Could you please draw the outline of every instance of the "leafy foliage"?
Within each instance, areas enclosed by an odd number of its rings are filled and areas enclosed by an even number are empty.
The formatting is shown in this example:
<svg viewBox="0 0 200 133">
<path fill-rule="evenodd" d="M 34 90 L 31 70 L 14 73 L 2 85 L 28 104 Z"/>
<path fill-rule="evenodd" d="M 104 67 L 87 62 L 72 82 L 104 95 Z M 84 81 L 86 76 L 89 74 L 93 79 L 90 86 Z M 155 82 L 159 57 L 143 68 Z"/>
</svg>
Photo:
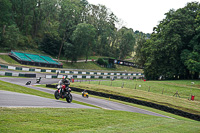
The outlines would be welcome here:
<svg viewBox="0 0 200 133">
<path fill-rule="evenodd" d="M 134 39 L 134 33 L 131 29 L 123 28 L 118 31 L 115 25 L 119 23 L 118 19 L 115 14 L 103 5 L 95 5 L 89 4 L 87 0 L 47 0 L 43 1 L 39 0 L 23 0 L 19 1 L 13 0 L 2 0 L 0 3 L 0 46 L 2 46 L 4 50 L 17 50 L 33 48 L 35 49 L 39 48 L 45 52 L 51 55 L 60 57 L 61 56 L 70 59 L 74 62 L 82 56 L 85 56 L 86 62 L 92 52 L 93 55 L 110 56 L 118 58 L 124 58 L 129 55 L 133 51 Z"/>
<path fill-rule="evenodd" d="M 40 47 L 42 50 L 50 55 L 57 56 L 59 51 L 61 40 L 61 38 L 57 35 L 56 35 L 49 33 L 45 33 L 44 37 L 41 43 L 40 42 Z"/>
<path fill-rule="evenodd" d="M 144 45 L 146 46 L 141 49 L 145 60 L 145 74 L 148 79 L 157 79 L 161 76 L 167 79 L 182 78 L 180 79 L 189 78 L 198 78 L 199 68 L 200 47 L 199 46 L 199 24 L 200 4 L 196 2 L 191 2 L 193 3 L 188 3 L 186 7 L 176 10 L 171 10 L 166 14 L 166 18 L 161 21 L 159 25 L 155 28 L 150 40 L 148 40 Z"/>
</svg>

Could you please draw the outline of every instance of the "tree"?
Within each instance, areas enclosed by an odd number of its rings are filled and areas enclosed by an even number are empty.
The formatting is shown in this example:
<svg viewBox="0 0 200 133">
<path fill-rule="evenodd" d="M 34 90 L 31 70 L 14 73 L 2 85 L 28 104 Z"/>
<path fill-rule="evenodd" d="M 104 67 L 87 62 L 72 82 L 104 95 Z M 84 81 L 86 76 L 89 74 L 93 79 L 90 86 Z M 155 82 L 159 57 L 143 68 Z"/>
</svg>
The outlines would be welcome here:
<svg viewBox="0 0 200 133">
<path fill-rule="evenodd" d="M 1 0 L 0 3 L 0 46 L 5 46 L 4 41 L 5 41 L 4 37 L 6 30 L 6 29 L 9 25 L 13 24 L 13 22 L 11 18 L 12 18 L 12 5 L 9 0 Z"/>
<path fill-rule="evenodd" d="M 171 10 L 166 14 L 166 18 L 162 20 L 158 26 L 154 28 L 154 31 L 149 41 L 147 41 L 145 45 L 148 47 L 143 49 L 146 54 L 145 68 L 144 70 L 146 78 L 153 79 L 157 79 L 160 75 L 166 79 L 175 79 L 179 78 L 179 79 L 195 77 L 194 75 L 198 75 L 199 71 L 198 66 L 199 68 L 199 61 L 198 59 L 199 55 L 199 51 L 197 50 L 199 46 L 199 40 L 198 35 L 199 37 L 198 29 L 199 25 L 197 21 L 200 8 L 200 4 L 197 2 L 192 2 L 187 4 L 184 8 L 181 8 L 177 10 Z"/>
<path fill-rule="evenodd" d="M 135 41 L 134 33 L 132 29 L 128 29 L 124 27 L 122 28 L 118 31 L 120 35 L 120 39 L 118 40 L 119 42 L 119 52 L 120 50 L 119 57 L 121 59 L 125 59 L 126 56 L 129 56 L 134 49 Z"/>
<path fill-rule="evenodd" d="M 25 44 L 26 38 L 25 40 L 24 36 L 22 36 L 17 26 L 15 25 L 11 25 L 9 26 L 8 26 L 6 31 L 5 31 L 3 39 L 3 44 L 1 45 L 3 45 L 5 50 L 14 50 L 18 47 L 21 47 L 21 49 L 24 49 L 23 45 L 24 46 Z"/>
<path fill-rule="evenodd" d="M 81 24 L 78 24 L 75 31 L 73 32 L 72 37 L 73 42 L 75 49 L 77 52 L 77 54 L 73 56 L 78 56 L 79 54 L 79 57 L 81 53 L 84 53 L 86 58 L 86 63 L 88 58 L 88 57 L 91 51 L 91 49 L 95 43 L 95 36 L 96 32 L 94 27 L 92 25 L 84 23 L 79 23 Z"/>
<path fill-rule="evenodd" d="M 44 37 L 40 45 L 40 49 L 49 54 L 55 56 L 59 55 L 58 54 L 61 42 L 61 39 L 58 34 L 50 33 L 45 33 Z"/>
<path fill-rule="evenodd" d="M 114 52 L 112 52 L 116 50 L 111 48 L 113 48 L 116 35 L 117 30 L 115 26 L 115 24 L 118 20 L 116 16 L 108 9 L 103 5 L 90 5 L 89 8 L 90 8 L 88 16 L 88 20 L 87 22 L 91 24 L 95 27 L 97 33 L 96 40 L 96 44 L 93 49 L 97 54 L 107 56 L 113 55 Z"/>
<path fill-rule="evenodd" d="M 147 38 L 146 40 L 146 35 L 141 33 L 140 35 L 139 30 L 137 34 L 135 31 L 136 37 L 136 51 L 135 49 L 136 54 L 135 56 L 137 64 L 143 67 L 144 67 L 144 66 L 146 59 L 147 56 L 145 52 L 145 48 L 148 46 L 145 45 Z"/>
<path fill-rule="evenodd" d="M 60 36 L 62 39 L 61 46 L 59 51 L 58 60 L 59 58 L 63 48 L 63 46 L 65 42 L 70 43 L 72 43 L 71 36 L 73 32 L 76 28 L 76 26 L 80 23 L 81 23 L 82 18 L 82 14 L 83 8 L 84 8 L 86 3 L 84 1 L 76 0 L 64 0 L 66 1 L 61 1 L 60 5 L 61 7 L 59 15 L 59 20 L 60 24 L 59 28 Z"/>
</svg>

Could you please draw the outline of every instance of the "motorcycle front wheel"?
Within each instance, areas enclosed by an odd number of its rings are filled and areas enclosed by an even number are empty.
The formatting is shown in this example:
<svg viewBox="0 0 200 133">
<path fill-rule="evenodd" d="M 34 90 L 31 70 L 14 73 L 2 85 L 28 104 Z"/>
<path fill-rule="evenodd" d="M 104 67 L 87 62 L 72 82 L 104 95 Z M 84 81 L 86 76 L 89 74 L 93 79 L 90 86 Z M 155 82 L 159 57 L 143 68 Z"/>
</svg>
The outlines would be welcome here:
<svg viewBox="0 0 200 133">
<path fill-rule="evenodd" d="M 73 102 L 72 101 L 72 95 L 70 94 L 68 94 L 66 98 L 66 101 L 69 103 Z"/>
<path fill-rule="evenodd" d="M 60 95 L 57 89 L 54 94 L 55 98 L 58 100 L 60 97 Z"/>
</svg>

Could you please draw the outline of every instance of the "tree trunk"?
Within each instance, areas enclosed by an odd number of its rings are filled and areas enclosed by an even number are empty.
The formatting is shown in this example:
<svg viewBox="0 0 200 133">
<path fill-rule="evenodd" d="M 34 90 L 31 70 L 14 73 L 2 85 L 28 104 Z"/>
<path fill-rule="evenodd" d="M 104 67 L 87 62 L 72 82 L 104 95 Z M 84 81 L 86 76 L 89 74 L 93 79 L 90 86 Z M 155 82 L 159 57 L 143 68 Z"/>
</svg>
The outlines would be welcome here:
<svg viewBox="0 0 200 133">
<path fill-rule="evenodd" d="M 65 39 L 66 34 L 64 34 L 60 48 L 58 58 L 58 62 L 60 57 L 60 56 L 63 45 L 64 45 Z"/>
<path fill-rule="evenodd" d="M 199 72 L 195 72 L 194 75 L 194 79 L 199 79 Z"/>
<path fill-rule="evenodd" d="M 2 29 L 3 33 L 2 31 L 2 36 L 4 36 L 6 29 L 6 25 L 3 25 L 3 31 Z"/>
</svg>

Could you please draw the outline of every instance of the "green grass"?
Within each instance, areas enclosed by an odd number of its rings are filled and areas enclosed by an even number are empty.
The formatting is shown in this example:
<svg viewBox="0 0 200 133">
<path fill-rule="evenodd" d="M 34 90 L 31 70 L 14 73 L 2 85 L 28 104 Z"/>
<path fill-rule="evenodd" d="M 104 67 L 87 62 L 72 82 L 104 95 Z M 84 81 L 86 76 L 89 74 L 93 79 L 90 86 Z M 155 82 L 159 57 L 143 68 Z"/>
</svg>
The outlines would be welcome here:
<svg viewBox="0 0 200 133">
<path fill-rule="evenodd" d="M 66 64 L 66 62 L 62 62 L 63 64 L 63 68 L 74 69 L 85 69 L 90 70 L 88 69 L 93 70 L 99 70 L 114 71 L 124 71 L 131 72 L 129 71 L 134 72 L 144 72 L 142 71 L 144 70 L 135 68 L 131 67 L 125 66 L 116 65 L 116 68 L 106 68 L 102 67 L 94 62 L 86 62 L 88 63 L 83 62 L 79 62 L 71 64 L 71 62 L 67 62 Z"/>
<path fill-rule="evenodd" d="M 0 108 L 0 132 L 82 132 L 92 132 L 107 133 L 124 132 L 122 133 L 131 132 L 162 132 L 166 133 L 171 132 L 177 133 L 188 132 L 196 132 L 200 131 L 200 124 L 199 122 L 177 116 L 171 114 L 171 117 L 178 119 L 171 119 L 153 116 L 142 114 L 128 112 L 108 110 L 98 109 L 82 109 L 46 108 Z M 48 98 L 52 98 L 52 94 L 44 93 L 36 90 L 5 82 L 0 81 L 0 89 L 3 90 L 12 91 L 29 94 L 46 97 Z M 160 111 L 156 111 L 159 113 Z"/>
<path fill-rule="evenodd" d="M 148 115 L 128 112 L 108 110 L 92 109 L 75 109 L 41 108 L 0 108 L 0 122 L 1 120 L 0 132 L 58 132 L 89 133 L 87 132 L 95 133 L 93 132 L 102 133 L 113 133 L 120 132 L 127 133 L 131 132 L 138 133 L 144 132 L 157 133 L 161 132 L 164 133 L 182 133 L 191 132 L 196 133 L 200 131 L 200 123 L 195 121 L 180 120 L 157 117 Z"/>
<path fill-rule="evenodd" d="M 191 88 L 189 84 L 186 83 L 191 81 L 173 81 L 175 82 L 167 81 L 149 81 L 143 82 L 145 81 L 127 80 L 114 80 L 116 81 L 112 81 L 112 87 L 111 85 L 111 81 L 105 81 L 101 82 L 97 81 L 90 82 L 83 83 L 77 82 L 73 84 L 71 84 L 71 86 L 89 90 L 93 90 L 95 91 L 124 96 L 141 100 L 156 103 L 158 104 L 167 106 L 178 109 L 188 112 L 200 115 L 200 99 L 199 97 L 200 93 L 200 89 L 196 87 L 195 86 L 191 89 L 193 94 L 195 94 L 195 101 L 191 101 L 187 99 L 189 97 L 190 93 L 190 88 Z M 173 94 L 177 91 L 179 91 L 180 98 L 178 97 L 173 96 Z M 199 81 L 193 81 L 196 82 L 196 86 L 200 83 Z M 165 88 L 163 95 L 162 92 L 162 88 Z M 121 88 L 121 87 L 124 82 L 124 88 Z M 149 86 L 151 86 L 149 92 Z M 138 86 L 141 85 L 141 87 Z M 185 83 L 186 85 L 183 84 Z M 136 90 L 135 88 L 136 85 Z"/>
<path fill-rule="evenodd" d="M 187 99 L 191 94 L 194 95 L 195 95 L 195 100 L 200 101 L 200 80 L 181 80 L 163 81 L 148 81 L 144 82 L 143 80 L 115 80 L 113 81 L 106 81 L 100 82 L 101 85 L 111 86 L 112 85 L 114 87 L 121 87 L 123 86 L 124 88 L 137 89 L 151 92 L 165 95 L 172 96 L 178 91 L 180 98 L 184 98 Z M 99 80 L 95 82 L 91 82 L 91 84 L 99 84 Z M 193 85 L 190 83 L 192 82 L 196 83 Z"/>
<path fill-rule="evenodd" d="M 7 62 L 7 63 L 12 64 L 16 64 L 18 65 L 21 64 L 11 58 L 10 56 L 6 55 L 0 55 L 0 58 Z"/>
</svg>

